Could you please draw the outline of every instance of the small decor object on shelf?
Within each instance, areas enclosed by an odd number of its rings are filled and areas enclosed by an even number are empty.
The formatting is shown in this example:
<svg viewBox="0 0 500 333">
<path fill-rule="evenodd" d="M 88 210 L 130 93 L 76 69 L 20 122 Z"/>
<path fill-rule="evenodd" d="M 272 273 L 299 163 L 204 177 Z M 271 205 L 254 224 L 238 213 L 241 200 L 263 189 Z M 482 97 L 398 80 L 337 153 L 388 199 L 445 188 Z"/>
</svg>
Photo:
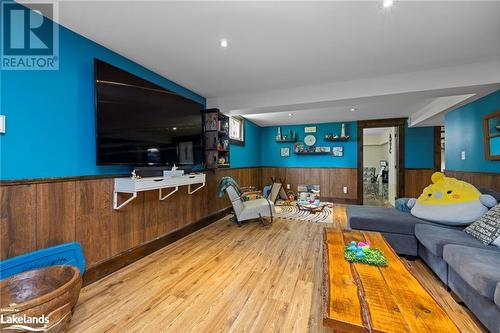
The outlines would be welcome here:
<svg viewBox="0 0 500 333">
<path fill-rule="evenodd" d="M 310 135 L 306 135 L 304 139 L 304 143 L 309 146 L 314 146 L 316 142 L 316 137 L 314 135 L 308 134 Z"/>
<path fill-rule="evenodd" d="M 276 140 L 280 141 L 281 140 L 283 139 L 281 131 L 281 127 L 278 127 L 277 130 Z"/>
<path fill-rule="evenodd" d="M 328 153 L 332 150 L 331 149 L 330 147 L 316 147 L 315 150 L 315 152 L 320 153 Z"/>
<path fill-rule="evenodd" d="M 138 175 L 136 173 L 135 168 L 131 173 L 131 178 L 134 179 L 139 179 L 142 178 Z"/>
<path fill-rule="evenodd" d="M 332 152 L 333 156 L 338 157 L 342 157 L 344 154 L 343 147 L 339 146 L 341 147 L 332 147 Z"/>
<path fill-rule="evenodd" d="M 350 137 L 348 136 L 342 137 L 337 135 L 331 134 L 325 134 L 324 139 L 326 141 L 345 141 L 349 140 Z"/>
<path fill-rule="evenodd" d="M 383 253 L 380 249 L 372 249 L 369 243 L 351 241 L 344 249 L 344 256 L 346 260 L 352 263 L 359 263 L 371 265 L 376 266 L 380 266 L 384 267 L 388 265 L 388 261 Z"/>
<path fill-rule="evenodd" d="M 312 126 L 308 127 L 305 127 L 304 130 L 305 133 L 316 133 L 316 126 Z"/>
<path fill-rule="evenodd" d="M 341 128 L 341 137 L 343 137 L 343 138 L 347 136 L 346 133 L 346 128 L 344 123 L 342 123 Z"/>
<path fill-rule="evenodd" d="M 288 147 L 281 147 L 280 149 L 280 153 L 281 157 L 289 157 L 290 155 L 290 148 Z"/>
<path fill-rule="evenodd" d="M 280 131 L 278 131 L 278 133 L 276 136 L 275 141 L 279 143 L 294 142 L 298 141 L 297 140 L 297 136 L 296 133 L 291 130 L 289 130 L 287 134 L 284 134 Z"/>
</svg>

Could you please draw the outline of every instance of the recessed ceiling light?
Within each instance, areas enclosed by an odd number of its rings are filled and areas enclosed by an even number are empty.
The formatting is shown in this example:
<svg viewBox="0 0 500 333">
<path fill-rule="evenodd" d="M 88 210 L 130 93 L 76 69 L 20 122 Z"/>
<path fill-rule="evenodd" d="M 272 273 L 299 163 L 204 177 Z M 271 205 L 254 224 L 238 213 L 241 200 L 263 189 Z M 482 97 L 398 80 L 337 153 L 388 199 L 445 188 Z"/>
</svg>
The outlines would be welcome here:
<svg viewBox="0 0 500 333">
<path fill-rule="evenodd" d="M 353 108 L 350 108 L 351 113 L 352 112 L 356 111 L 356 108 L 352 107 Z"/>
<path fill-rule="evenodd" d="M 173 130 L 177 130 L 177 127 L 173 127 Z"/>
<path fill-rule="evenodd" d="M 393 0 L 384 0 L 383 2 L 383 6 L 384 8 L 388 8 L 392 6 L 393 4 Z"/>
<path fill-rule="evenodd" d="M 221 39 L 220 42 L 220 46 L 224 48 L 227 48 L 228 46 L 228 40 L 226 39 Z"/>
<path fill-rule="evenodd" d="M 290 117 L 294 115 L 292 113 L 288 113 L 289 118 Z"/>
</svg>

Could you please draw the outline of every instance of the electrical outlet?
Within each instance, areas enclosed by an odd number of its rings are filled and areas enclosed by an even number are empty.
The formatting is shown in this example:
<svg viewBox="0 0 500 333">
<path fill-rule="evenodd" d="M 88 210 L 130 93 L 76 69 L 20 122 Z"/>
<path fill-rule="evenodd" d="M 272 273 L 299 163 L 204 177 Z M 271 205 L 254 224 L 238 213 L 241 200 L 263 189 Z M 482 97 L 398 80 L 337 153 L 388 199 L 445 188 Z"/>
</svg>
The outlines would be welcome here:
<svg viewBox="0 0 500 333">
<path fill-rule="evenodd" d="M 466 153 L 467 152 L 463 151 L 461 153 L 461 160 L 466 160 Z"/>
<path fill-rule="evenodd" d="M 348 189 L 345 185 L 343 188 L 343 193 L 346 194 L 348 193 Z"/>
</svg>

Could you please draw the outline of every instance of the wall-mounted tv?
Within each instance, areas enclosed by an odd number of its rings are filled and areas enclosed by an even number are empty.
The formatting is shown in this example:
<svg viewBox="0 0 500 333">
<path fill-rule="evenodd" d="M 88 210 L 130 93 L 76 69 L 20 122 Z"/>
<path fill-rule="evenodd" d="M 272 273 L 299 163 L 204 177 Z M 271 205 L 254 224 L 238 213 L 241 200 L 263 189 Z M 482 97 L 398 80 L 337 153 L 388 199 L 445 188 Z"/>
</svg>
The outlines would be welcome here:
<svg viewBox="0 0 500 333">
<path fill-rule="evenodd" d="M 202 164 L 204 159 L 201 112 L 203 105 L 173 92 L 100 60 L 94 59 L 95 76 L 97 165 L 124 164 L 147 166 L 169 166 L 174 164 L 187 167 Z"/>
</svg>

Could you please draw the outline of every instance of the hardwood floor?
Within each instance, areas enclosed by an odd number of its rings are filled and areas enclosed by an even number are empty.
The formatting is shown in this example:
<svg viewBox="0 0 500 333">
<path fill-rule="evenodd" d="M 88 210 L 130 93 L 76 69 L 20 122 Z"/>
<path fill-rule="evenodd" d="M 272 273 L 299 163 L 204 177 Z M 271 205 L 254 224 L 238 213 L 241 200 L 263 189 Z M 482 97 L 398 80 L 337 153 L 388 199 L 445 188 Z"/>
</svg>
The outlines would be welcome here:
<svg viewBox="0 0 500 333">
<path fill-rule="evenodd" d="M 246 224 L 240 227 L 231 224 L 227 217 L 140 260 L 83 289 L 69 328 L 69 332 L 266 332 L 270 331 L 291 332 L 324 332 L 322 324 L 322 254 L 321 247 L 322 233 L 324 226 L 345 228 L 346 218 L 344 206 L 336 205 L 334 209 L 333 224 L 315 223 L 300 221 L 276 220 L 271 227 L 264 227 L 256 223 Z M 483 332 L 467 310 L 456 303 L 432 274 L 420 261 L 406 263 L 410 268 L 440 303 L 463 332 Z"/>
</svg>

